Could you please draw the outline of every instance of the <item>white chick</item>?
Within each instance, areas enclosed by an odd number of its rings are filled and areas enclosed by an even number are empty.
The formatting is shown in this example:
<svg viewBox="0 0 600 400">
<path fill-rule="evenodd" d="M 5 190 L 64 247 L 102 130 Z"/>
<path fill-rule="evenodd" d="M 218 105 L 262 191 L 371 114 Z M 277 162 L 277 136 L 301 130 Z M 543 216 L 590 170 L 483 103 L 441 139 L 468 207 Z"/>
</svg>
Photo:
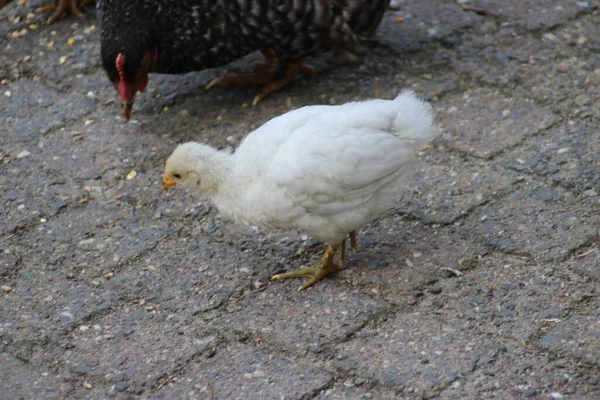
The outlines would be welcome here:
<svg viewBox="0 0 600 400">
<path fill-rule="evenodd" d="M 246 137 L 235 153 L 218 150 L 201 143 L 189 142 L 178 146 L 167 160 L 163 180 L 163 190 L 176 185 L 197 191 L 210 199 L 224 216 L 236 222 L 249 225 L 285 228 L 298 228 L 328 244 L 321 260 L 315 267 L 307 267 L 274 276 L 274 280 L 303 277 L 310 279 L 297 290 L 306 289 L 343 265 L 345 254 L 345 240 L 349 233 L 355 250 L 355 230 L 385 214 L 399 197 L 416 164 L 416 151 L 438 134 L 439 129 L 433 125 L 431 107 L 416 97 L 412 91 L 403 91 L 395 100 L 370 100 L 335 106 L 307 106 L 272 119 Z M 333 256 L 340 250 L 340 261 L 335 265 Z"/>
</svg>

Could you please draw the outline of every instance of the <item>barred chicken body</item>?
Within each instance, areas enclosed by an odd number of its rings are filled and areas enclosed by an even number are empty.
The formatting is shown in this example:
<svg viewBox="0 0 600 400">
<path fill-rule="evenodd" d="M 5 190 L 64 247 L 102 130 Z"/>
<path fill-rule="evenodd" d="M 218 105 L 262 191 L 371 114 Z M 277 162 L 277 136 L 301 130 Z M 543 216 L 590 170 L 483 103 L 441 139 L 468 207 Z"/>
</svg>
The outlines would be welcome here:
<svg viewBox="0 0 600 400">
<path fill-rule="evenodd" d="M 226 217 L 239 223 L 284 228 L 298 228 L 328 244 L 323 257 L 314 269 L 308 267 L 275 276 L 276 280 L 290 278 L 305 277 L 310 279 L 299 290 L 309 287 L 342 265 L 345 259 L 345 242 L 348 235 L 355 239 L 354 232 L 369 222 L 380 217 L 394 205 L 414 169 L 417 150 L 437 134 L 438 130 L 433 124 L 429 105 L 417 99 L 412 92 L 403 92 L 394 100 L 373 100 L 336 106 L 309 106 L 288 113 L 273 119 L 247 136 L 234 154 L 217 150 L 209 146 L 193 142 L 180 145 L 167 160 L 163 181 L 163 188 L 180 185 L 207 196 Z M 340 252 L 339 264 L 334 263 L 335 252 Z"/>
<path fill-rule="evenodd" d="M 104 68 L 117 90 L 126 117 L 130 116 L 136 93 L 145 89 L 150 72 L 176 74 L 202 70 L 222 66 L 260 49 L 267 58 L 266 62 L 255 66 L 258 73 L 244 76 L 225 77 L 211 82 L 207 88 L 217 85 L 256 84 L 265 86 L 256 98 L 256 102 L 292 81 L 298 73 L 311 73 L 312 69 L 300 63 L 303 58 L 326 50 L 340 50 L 355 51 L 356 35 L 369 36 L 373 34 L 391 0 L 138 0 L 98 0 L 97 5 L 101 22 L 101 55 Z M 277 76 L 277 72 L 283 72 L 283 76 Z"/>
</svg>

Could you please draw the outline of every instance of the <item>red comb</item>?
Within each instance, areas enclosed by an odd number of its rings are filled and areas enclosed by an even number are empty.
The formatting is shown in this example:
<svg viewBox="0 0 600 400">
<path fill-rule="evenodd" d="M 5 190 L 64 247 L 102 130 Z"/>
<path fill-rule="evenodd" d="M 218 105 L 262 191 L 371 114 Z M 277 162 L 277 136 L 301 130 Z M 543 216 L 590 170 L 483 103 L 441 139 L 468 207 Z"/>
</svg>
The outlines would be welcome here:
<svg viewBox="0 0 600 400">
<path fill-rule="evenodd" d="M 116 67 L 119 75 L 119 79 L 121 82 L 124 81 L 124 70 L 125 56 L 121 53 L 119 53 L 116 59 Z"/>
</svg>

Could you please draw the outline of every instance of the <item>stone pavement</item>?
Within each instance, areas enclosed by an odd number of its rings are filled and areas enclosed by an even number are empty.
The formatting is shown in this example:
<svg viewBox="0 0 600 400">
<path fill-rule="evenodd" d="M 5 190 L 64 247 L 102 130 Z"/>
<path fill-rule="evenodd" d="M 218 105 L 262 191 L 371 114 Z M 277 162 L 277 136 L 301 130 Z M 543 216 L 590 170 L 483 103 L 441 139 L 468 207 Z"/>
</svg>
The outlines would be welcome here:
<svg viewBox="0 0 600 400">
<path fill-rule="evenodd" d="M 32 0 L 21 6 L 16 0 L 0 11 L 0 316 L 0 399 L 168 398 L 211 399 L 482 399 L 487 398 L 600 399 L 600 244 L 598 239 L 600 178 L 600 11 L 595 0 L 396 0 L 377 36 L 363 44 L 361 64 L 346 65 L 329 54 L 312 59 L 320 73 L 301 80 L 255 107 L 248 107 L 256 89 L 217 89 L 205 94 L 203 84 L 226 71 L 248 71 L 248 59 L 223 69 L 179 76 L 151 76 L 149 91 L 139 97 L 132 122 L 121 119 L 114 92 L 99 65 L 99 34 L 93 8 L 85 8 L 85 18 L 69 17 L 52 26 L 41 24 L 46 15 L 28 15 L 44 1 Z M 274 116 L 307 104 L 341 103 L 366 97 L 392 98 L 404 86 L 431 100 L 445 133 L 422 155 L 422 169 L 390 216 L 360 231 L 359 251 L 341 273 L 304 292 L 294 292 L 299 282 L 270 283 L 270 275 L 317 260 L 322 247 L 301 232 L 248 229 L 223 221 L 212 207 L 180 190 L 162 192 L 160 186 L 163 162 L 178 142 L 197 139 L 222 147 L 238 144 L 242 136 Z M 463 10 L 460 3 L 490 12 L 486 16 Z"/>
</svg>

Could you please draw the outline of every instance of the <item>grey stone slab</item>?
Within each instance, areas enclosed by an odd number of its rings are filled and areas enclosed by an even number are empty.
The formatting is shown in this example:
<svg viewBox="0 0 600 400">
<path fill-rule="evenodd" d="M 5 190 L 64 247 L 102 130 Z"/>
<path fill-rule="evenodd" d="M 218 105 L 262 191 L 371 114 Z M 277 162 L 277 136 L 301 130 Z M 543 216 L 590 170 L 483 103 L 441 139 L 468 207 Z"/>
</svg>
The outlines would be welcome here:
<svg viewBox="0 0 600 400">
<path fill-rule="evenodd" d="M 453 276 L 442 268 L 461 270 L 470 268 L 477 263 L 477 258 L 486 252 L 485 248 L 475 241 L 463 238 L 460 233 L 450 228 L 441 228 L 436 225 L 424 225 L 417 221 L 399 215 L 379 221 L 377 225 L 365 227 L 358 233 L 359 249 L 357 255 L 352 255 L 346 267 L 337 274 L 342 277 L 343 281 L 364 292 L 377 297 L 381 297 L 392 304 L 394 310 L 404 309 L 414 304 L 422 293 L 438 281 Z"/>
<path fill-rule="evenodd" d="M 483 204 L 511 189 L 513 184 L 521 179 L 518 174 L 482 160 L 476 159 L 465 159 L 454 152 L 448 153 L 437 147 L 424 152 L 418 173 L 411 182 L 409 189 L 400 201 L 398 206 L 409 212 L 418 216 L 426 223 L 449 224 L 464 216 L 474 208 Z"/>
<path fill-rule="evenodd" d="M 248 333 L 262 340 L 270 340 L 284 346 L 287 351 L 301 353 L 307 350 L 318 352 L 325 346 L 333 342 L 345 340 L 369 321 L 387 311 L 387 304 L 354 290 L 342 289 L 329 282 L 322 282 L 311 290 L 296 293 L 295 289 L 301 284 L 298 280 L 284 283 L 274 283 L 263 292 L 247 295 L 239 302 L 234 304 L 229 314 L 224 315 L 216 322 L 230 329 L 243 333 Z"/>
<path fill-rule="evenodd" d="M 230 247 L 222 247 L 211 243 L 210 237 L 197 236 L 192 238 L 181 238 L 162 242 L 150 252 L 132 263 L 130 267 L 118 274 L 118 278 L 124 282 L 139 282 L 138 299 L 147 305 L 184 318 L 194 319 L 201 318 L 201 314 L 222 307 L 234 293 L 238 295 L 253 281 L 252 272 L 242 265 L 253 265 L 243 256 L 247 254 Z M 107 288 L 112 284 L 112 280 L 106 282 Z"/>
<path fill-rule="evenodd" d="M 583 13 L 591 13 L 597 5 L 591 1 L 579 1 L 571 0 L 558 3 L 551 0 L 527 0 L 523 1 L 515 0 L 476 0 L 469 2 L 469 5 L 488 10 L 494 17 L 500 17 L 509 25 L 515 25 L 522 28 L 533 31 L 540 30 L 545 30 L 559 26 Z"/>
<path fill-rule="evenodd" d="M 372 389 L 364 386 L 368 386 L 368 381 L 357 376 L 356 378 L 347 380 L 341 383 L 337 384 L 332 388 L 324 390 L 314 399 L 319 400 L 364 400 L 369 399 L 392 400 L 400 399 L 400 397 L 397 393 L 384 389 Z"/>
<path fill-rule="evenodd" d="M 502 164 L 507 167 L 523 173 L 534 174 L 542 177 L 546 177 L 554 183 L 584 196 L 595 198 L 600 192 L 600 186 L 598 168 L 600 157 L 596 149 L 600 146 L 600 132 L 594 125 L 582 123 L 574 123 L 554 128 L 540 137 L 527 139 L 519 148 L 506 153 L 502 157 Z"/>
<path fill-rule="evenodd" d="M 547 328 L 537 342 L 536 346 L 557 355 L 557 357 L 572 357 L 587 365 L 597 368 L 600 364 L 600 308 L 598 304 L 599 290 L 591 290 L 574 294 L 580 299 L 575 300 L 574 309 L 572 313 L 564 318 L 557 320 Z"/>
<path fill-rule="evenodd" d="M 576 252 L 572 258 L 567 263 L 572 270 L 597 282 L 600 282 L 600 251 L 597 245 L 595 244 L 589 247 L 585 247 Z"/>
<path fill-rule="evenodd" d="M 515 253 L 542 260 L 555 260 L 564 259 L 572 251 L 584 245 L 596 235 L 597 218 L 597 201 L 593 199 L 578 197 L 563 189 L 534 182 L 524 182 L 521 188 L 496 201 L 489 203 L 472 214 L 463 222 L 476 232 L 480 241 L 484 241 L 487 245 L 505 252 Z"/>
<path fill-rule="evenodd" d="M 464 271 L 462 276 L 440 282 L 436 291 L 426 291 L 420 306 L 432 312 L 438 312 L 451 315 L 477 329 L 524 344 L 534 342 L 539 334 L 566 317 L 571 313 L 573 305 L 572 300 L 581 294 L 594 294 L 594 283 L 578 276 L 572 276 L 565 263 L 558 267 L 514 256 L 496 255 L 483 256 L 471 270 Z"/>
<path fill-rule="evenodd" d="M 267 400 L 284 398 L 295 399 L 309 398 L 330 384 L 332 377 L 329 372 L 314 367 L 308 364 L 261 351 L 248 345 L 236 344 L 219 346 L 215 355 L 208 360 L 191 366 L 179 374 L 167 385 L 157 390 L 152 398 L 179 398 L 202 399 L 211 397 L 216 400 L 258 398 Z"/>
<path fill-rule="evenodd" d="M 18 359 L 7 353 L 2 352 L 0 355 L 0 390 L 4 399 L 60 399 L 65 397 L 68 393 L 70 389 L 70 384 L 62 377 L 48 367 L 28 364 Z"/>
<path fill-rule="evenodd" d="M 217 333 L 206 330 L 201 324 L 185 323 L 175 316 L 138 303 L 125 308 L 121 308 L 103 318 L 79 325 L 68 338 L 69 348 L 56 361 L 61 365 L 61 369 L 69 372 L 72 379 L 90 382 L 92 386 L 105 391 L 105 395 L 122 393 L 128 396 L 137 395 L 153 390 L 174 375 L 207 358 L 219 343 L 220 339 Z"/>
<path fill-rule="evenodd" d="M 513 342 L 497 353 L 495 358 L 486 360 L 480 364 L 479 368 L 463 379 L 459 379 L 442 391 L 437 398 L 444 399 L 456 399 L 475 398 L 479 399 L 494 398 L 512 399 L 517 398 L 530 398 L 551 399 L 555 398 L 584 399 L 594 398 L 599 392 L 598 383 L 598 374 L 594 372 L 590 373 L 563 359 L 536 354 L 518 344 Z M 542 373 L 534 365 L 545 365 Z"/>
<path fill-rule="evenodd" d="M 348 373 L 367 379 L 376 381 L 383 385 L 401 392 L 408 397 L 412 394 L 428 398 L 433 397 L 442 390 L 477 368 L 480 360 L 493 357 L 499 344 L 498 339 L 491 335 L 483 335 L 467 327 L 460 321 L 449 322 L 439 314 L 417 313 L 400 313 L 378 326 L 365 328 L 352 340 L 337 346 L 336 365 Z"/>
<path fill-rule="evenodd" d="M 3 87 L 5 91 L 9 91 L 11 95 L 8 99 L 5 94 L 0 107 L 0 112 L 4 117 L 4 121 L 0 129 L 0 134 L 4 137 L 3 144 L 6 150 L 16 151 L 15 157 L 21 150 L 12 150 L 11 148 L 23 146 L 26 142 L 34 142 L 40 139 L 43 135 L 52 130 L 63 126 L 69 122 L 78 119 L 91 112 L 93 108 L 92 103 L 83 96 L 74 95 L 67 97 L 57 91 L 48 88 L 41 83 L 24 78 Z"/>
<path fill-rule="evenodd" d="M 443 131 L 442 136 L 443 143 L 456 150 L 482 158 L 490 158 L 518 144 L 526 138 L 533 136 L 551 126 L 558 121 L 558 117 L 547 108 L 539 106 L 529 99 L 507 97 L 499 92 L 488 89 L 475 89 L 464 93 L 448 96 L 436 104 L 437 118 Z"/>
</svg>

